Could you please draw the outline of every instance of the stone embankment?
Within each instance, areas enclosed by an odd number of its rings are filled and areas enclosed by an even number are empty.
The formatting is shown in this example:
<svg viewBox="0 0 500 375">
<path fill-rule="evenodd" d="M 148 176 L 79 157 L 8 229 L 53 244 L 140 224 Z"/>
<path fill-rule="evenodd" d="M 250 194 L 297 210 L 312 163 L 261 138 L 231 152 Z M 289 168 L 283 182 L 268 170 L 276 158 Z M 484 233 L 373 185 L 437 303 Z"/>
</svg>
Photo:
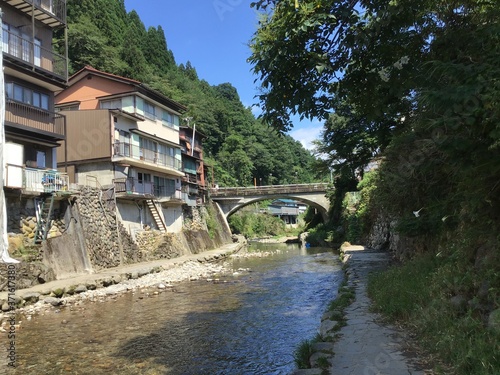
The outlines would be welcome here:
<svg viewBox="0 0 500 375">
<path fill-rule="evenodd" d="M 407 348 L 407 337 L 405 333 L 393 326 L 383 323 L 381 316 L 370 311 L 371 303 L 366 291 L 367 279 L 370 272 L 381 270 L 388 266 L 390 259 L 390 253 L 368 250 L 361 246 L 347 246 L 342 248 L 342 260 L 346 266 L 347 287 L 355 292 L 355 301 L 343 311 L 343 323 L 333 320 L 331 312 L 326 313 L 322 320 L 319 334 L 323 341 L 313 344 L 313 353 L 309 360 L 312 368 L 296 370 L 292 375 L 375 375 L 379 374 L 390 375 L 418 375 L 431 374 L 432 372 L 423 370 L 419 363 L 417 358 L 409 356 Z"/>
</svg>

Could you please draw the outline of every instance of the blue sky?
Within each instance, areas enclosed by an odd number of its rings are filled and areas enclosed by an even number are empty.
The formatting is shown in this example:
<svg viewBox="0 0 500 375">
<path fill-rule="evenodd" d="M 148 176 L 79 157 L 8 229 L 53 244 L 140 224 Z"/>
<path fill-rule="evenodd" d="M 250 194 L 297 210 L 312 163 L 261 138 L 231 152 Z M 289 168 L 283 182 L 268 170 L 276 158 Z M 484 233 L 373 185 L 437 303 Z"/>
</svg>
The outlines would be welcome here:
<svg viewBox="0 0 500 375">
<path fill-rule="evenodd" d="M 251 106 L 258 101 L 254 98 L 258 89 L 254 81 L 256 77 L 251 73 L 251 65 L 246 61 L 250 54 L 250 49 L 248 45 L 257 27 L 257 14 L 249 5 L 251 1 L 234 0 L 124 0 L 127 12 L 135 10 L 147 28 L 151 26 L 156 27 L 161 25 L 164 30 L 169 50 L 173 51 L 177 64 L 190 62 L 197 72 L 200 79 L 204 79 L 213 85 L 229 82 L 237 89 L 241 100 L 245 106 Z M 310 148 L 310 142 L 319 136 L 322 126 L 319 122 L 301 122 L 297 120 L 290 135 L 301 142 L 306 148 Z"/>
</svg>

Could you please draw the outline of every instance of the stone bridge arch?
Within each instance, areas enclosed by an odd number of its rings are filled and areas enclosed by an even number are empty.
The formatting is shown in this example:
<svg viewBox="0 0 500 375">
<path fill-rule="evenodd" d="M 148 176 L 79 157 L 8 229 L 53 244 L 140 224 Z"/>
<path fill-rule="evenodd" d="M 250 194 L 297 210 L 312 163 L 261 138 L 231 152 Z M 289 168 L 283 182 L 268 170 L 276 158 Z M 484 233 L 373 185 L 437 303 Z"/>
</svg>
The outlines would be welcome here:
<svg viewBox="0 0 500 375">
<path fill-rule="evenodd" d="M 326 222 L 330 205 L 329 201 L 326 197 L 328 184 L 320 183 L 315 184 L 278 185 L 270 186 L 265 186 L 250 188 L 224 188 L 211 190 L 211 198 L 219 207 L 226 219 L 231 215 L 244 207 L 262 200 L 285 198 L 302 202 L 317 209 Z"/>
</svg>

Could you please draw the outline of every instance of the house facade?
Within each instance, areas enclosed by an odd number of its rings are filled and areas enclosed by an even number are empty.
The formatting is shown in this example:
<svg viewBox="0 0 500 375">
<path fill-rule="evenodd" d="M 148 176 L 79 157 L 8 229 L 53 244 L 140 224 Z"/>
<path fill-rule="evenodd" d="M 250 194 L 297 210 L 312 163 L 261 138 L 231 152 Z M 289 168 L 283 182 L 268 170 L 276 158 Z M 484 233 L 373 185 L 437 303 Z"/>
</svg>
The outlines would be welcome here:
<svg viewBox="0 0 500 375">
<path fill-rule="evenodd" d="M 207 187 L 206 174 L 203 158 L 203 149 L 202 144 L 205 136 L 194 127 L 184 126 L 180 126 L 180 142 L 182 154 L 182 164 L 185 175 L 182 180 L 182 191 L 185 202 L 190 206 L 195 206 L 205 203 L 207 195 Z"/>
<path fill-rule="evenodd" d="M 6 167 L 5 186 L 15 189 L 21 189 L 23 193 L 42 192 L 46 190 L 41 184 L 44 175 L 47 170 L 55 170 L 57 166 L 56 149 L 65 138 L 65 118 L 54 111 L 54 92 L 59 91 L 67 85 L 67 59 L 57 54 L 52 47 L 53 30 L 66 27 L 66 1 L 25 1 L 1 0 L 0 5 L 3 13 L 2 20 L 2 44 L 6 101 L 5 111 L 6 159 Z"/>
<path fill-rule="evenodd" d="M 180 118 L 186 108 L 180 104 L 151 89 L 138 81 L 100 71 L 88 66 L 68 78 L 69 87 L 56 95 L 56 106 L 67 119 L 67 142 L 58 151 L 57 157 L 59 169 L 67 169 L 70 182 L 80 185 L 94 185 L 113 192 L 119 217 L 132 236 L 147 227 L 162 231 L 177 232 L 182 229 L 182 204 L 181 181 L 184 176 L 179 138 Z"/>
<path fill-rule="evenodd" d="M 2 51 L 5 91 L 5 149 L 4 158 L 5 166 L 4 187 L 8 204 L 21 201 L 22 208 L 36 212 L 37 222 L 35 241 L 46 236 L 38 226 L 46 227 L 50 223 L 46 216 L 51 216 L 57 193 L 68 191 L 69 183 L 66 174 L 57 171 L 57 150 L 66 138 L 66 123 L 63 115 L 55 112 L 54 101 L 54 93 L 65 88 L 67 81 L 67 41 L 65 36 L 59 43 L 60 49 L 64 55 L 57 53 L 53 43 L 53 35 L 56 30 L 66 30 L 66 0 L 0 0 L 0 7 L 2 11 Z"/>
<path fill-rule="evenodd" d="M 296 201 L 289 199 L 277 199 L 272 202 L 268 207 L 268 211 L 270 214 L 279 218 L 289 227 L 296 227 L 298 222 L 298 216 L 306 210 L 302 208 L 305 206 L 300 204 Z"/>
</svg>

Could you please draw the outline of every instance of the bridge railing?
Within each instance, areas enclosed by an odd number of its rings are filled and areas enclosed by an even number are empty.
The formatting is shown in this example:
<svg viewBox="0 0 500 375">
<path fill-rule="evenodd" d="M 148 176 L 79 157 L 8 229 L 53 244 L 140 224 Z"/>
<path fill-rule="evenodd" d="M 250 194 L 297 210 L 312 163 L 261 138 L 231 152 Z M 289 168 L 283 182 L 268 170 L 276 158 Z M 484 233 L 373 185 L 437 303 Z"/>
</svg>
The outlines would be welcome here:
<svg viewBox="0 0 500 375">
<path fill-rule="evenodd" d="M 213 197 L 242 196 L 267 195 L 274 195 L 296 193 L 319 192 L 326 192 L 329 183 L 313 183 L 311 184 L 303 184 L 281 185 L 258 186 L 252 187 L 230 187 L 214 188 L 210 189 L 210 195 Z"/>
</svg>

